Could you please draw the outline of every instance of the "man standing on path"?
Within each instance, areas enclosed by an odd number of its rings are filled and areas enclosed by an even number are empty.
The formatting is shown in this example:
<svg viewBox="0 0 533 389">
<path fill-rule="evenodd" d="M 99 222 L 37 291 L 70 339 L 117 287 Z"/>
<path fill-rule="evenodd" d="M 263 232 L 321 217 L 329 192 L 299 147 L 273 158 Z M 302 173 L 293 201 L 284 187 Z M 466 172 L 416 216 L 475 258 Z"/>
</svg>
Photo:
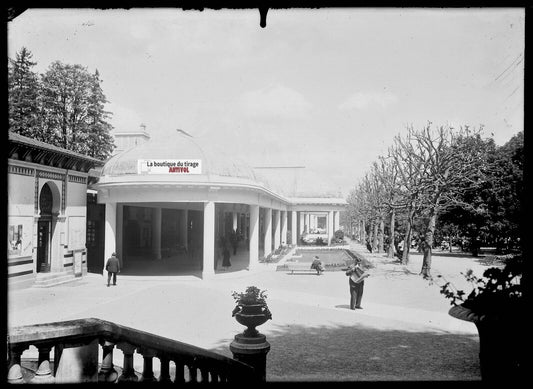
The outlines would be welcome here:
<svg viewBox="0 0 533 389">
<path fill-rule="evenodd" d="M 362 309 L 361 303 L 364 287 L 364 279 L 370 275 L 364 271 L 358 262 L 357 262 L 347 270 L 345 274 L 349 276 L 350 296 L 350 309 L 354 310 L 357 309 Z"/>
<path fill-rule="evenodd" d="M 115 252 L 113 252 L 111 256 L 107 261 L 106 266 L 106 270 L 108 271 L 108 275 L 107 286 L 108 288 L 110 285 L 111 278 L 113 275 L 113 285 L 116 285 L 116 281 L 117 275 L 120 271 L 120 264 Z"/>
</svg>

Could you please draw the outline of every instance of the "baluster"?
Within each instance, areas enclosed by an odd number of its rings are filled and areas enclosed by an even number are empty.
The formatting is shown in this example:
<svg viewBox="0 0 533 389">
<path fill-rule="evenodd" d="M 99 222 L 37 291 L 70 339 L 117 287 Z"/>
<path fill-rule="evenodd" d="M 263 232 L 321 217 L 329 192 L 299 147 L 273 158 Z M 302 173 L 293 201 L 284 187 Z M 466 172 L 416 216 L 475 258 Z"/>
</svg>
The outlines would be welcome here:
<svg viewBox="0 0 533 389">
<path fill-rule="evenodd" d="M 108 341 L 103 341 L 101 344 L 103 352 L 102 364 L 98 376 L 98 380 L 104 382 L 116 382 L 118 375 L 117 371 L 114 369 L 113 360 L 113 349 L 116 345 L 112 342 Z"/>
<path fill-rule="evenodd" d="M 189 372 L 189 382 L 198 382 L 197 375 L 197 369 L 195 366 L 187 365 Z"/>
<path fill-rule="evenodd" d="M 227 378 L 223 371 L 220 371 L 218 375 L 219 379 L 219 382 L 228 382 Z"/>
<path fill-rule="evenodd" d="M 140 351 L 144 359 L 142 376 L 141 381 L 146 382 L 152 382 L 156 381 L 153 371 L 153 358 L 156 354 L 154 350 L 148 349 L 140 349 Z"/>
<path fill-rule="evenodd" d="M 170 361 L 167 357 L 163 356 L 159 356 L 160 364 L 160 374 L 158 382 L 166 383 L 170 383 L 171 381 L 169 371 L 169 365 Z"/>
<path fill-rule="evenodd" d="M 207 368 L 208 367 L 202 367 L 204 368 L 200 368 L 201 378 L 201 382 L 204 383 L 210 382 L 209 381 L 209 372 Z"/>
<path fill-rule="evenodd" d="M 116 345 L 123 353 L 124 355 L 123 370 L 121 375 L 119 376 L 118 381 L 121 382 L 129 381 L 130 382 L 137 382 L 139 377 L 135 374 L 134 365 L 134 354 L 136 347 L 128 343 L 120 343 Z"/>
<path fill-rule="evenodd" d="M 9 345 L 9 365 L 7 377 L 7 383 L 24 383 L 21 364 L 21 356 L 24 351 L 29 347 L 25 346 L 13 346 Z"/>
<path fill-rule="evenodd" d="M 37 346 L 39 351 L 38 364 L 38 368 L 36 374 L 32 380 L 32 383 L 52 383 L 55 381 L 50 368 L 50 356 L 51 346 Z"/>
<path fill-rule="evenodd" d="M 175 360 L 175 376 L 174 383 L 179 384 L 180 384 L 185 382 L 184 371 L 184 366 L 185 366 L 183 362 L 179 360 Z"/>
</svg>

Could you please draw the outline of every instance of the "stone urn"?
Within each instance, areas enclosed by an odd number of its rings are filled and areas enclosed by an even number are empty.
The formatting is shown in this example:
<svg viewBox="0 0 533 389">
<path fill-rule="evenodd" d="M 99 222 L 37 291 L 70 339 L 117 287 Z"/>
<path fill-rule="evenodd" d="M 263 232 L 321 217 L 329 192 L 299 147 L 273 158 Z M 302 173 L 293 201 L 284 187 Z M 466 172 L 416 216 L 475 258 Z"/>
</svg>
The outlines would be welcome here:
<svg viewBox="0 0 533 389">
<path fill-rule="evenodd" d="M 237 322 L 247 327 L 243 334 L 246 337 L 257 337 L 259 334 L 255 327 L 262 325 L 268 320 L 272 319 L 272 315 L 267 306 L 266 303 L 252 303 L 238 302 L 231 315 L 236 318 Z"/>
<path fill-rule="evenodd" d="M 509 311 L 503 310 L 498 314 L 493 313 L 485 314 L 477 312 L 462 305 L 456 305 L 449 310 L 449 315 L 458 319 L 471 322 L 476 325 L 478 331 L 480 348 L 479 355 L 481 377 L 483 381 L 513 381 L 525 378 L 524 368 L 525 352 L 524 342 L 528 336 L 525 326 L 527 322 L 522 312 Z"/>
</svg>

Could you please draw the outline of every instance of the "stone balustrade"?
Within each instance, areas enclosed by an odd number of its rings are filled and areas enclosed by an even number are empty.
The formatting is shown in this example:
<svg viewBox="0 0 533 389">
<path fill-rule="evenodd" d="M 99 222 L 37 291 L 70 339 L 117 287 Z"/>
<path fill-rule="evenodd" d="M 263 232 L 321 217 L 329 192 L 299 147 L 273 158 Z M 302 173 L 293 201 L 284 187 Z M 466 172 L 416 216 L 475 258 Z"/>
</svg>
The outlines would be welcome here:
<svg viewBox="0 0 533 389">
<path fill-rule="evenodd" d="M 121 382 L 126 381 L 187 383 L 192 382 L 214 383 L 221 382 L 248 382 L 257 380 L 255 369 L 249 365 L 195 346 L 98 319 L 89 318 L 85 319 L 24 326 L 10 328 L 8 332 L 8 383 L 69 383 L 94 382 Z M 34 376 L 27 382 L 24 376 L 21 359 L 23 353 L 33 345 L 38 351 L 38 361 Z M 117 370 L 113 364 L 113 353 L 116 348 L 124 355 L 123 366 Z M 134 368 L 134 353 L 140 354 L 143 359 L 143 369 L 140 379 Z M 155 377 L 153 369 L 154 357 L 160 360 L 160 377 Z M 170 373 L 171 361 L 176 368 L 172 378 Z M 103 355 L 100 363 L 98 355 Z M 51 359 L 51 350 L 54 354 Z"/>
</svg>

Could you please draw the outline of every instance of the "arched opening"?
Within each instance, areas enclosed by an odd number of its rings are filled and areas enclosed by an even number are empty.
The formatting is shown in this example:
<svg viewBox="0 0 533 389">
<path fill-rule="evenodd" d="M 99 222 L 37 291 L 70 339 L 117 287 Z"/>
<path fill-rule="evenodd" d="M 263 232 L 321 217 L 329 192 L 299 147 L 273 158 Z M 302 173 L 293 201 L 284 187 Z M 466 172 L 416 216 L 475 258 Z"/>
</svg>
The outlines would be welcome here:
<svg viewBox="0 0 533 389">
<path fill-rule="evenodd" d="M 52 239 L 55 227 L 57 216 L 59 212 L 59 192 L 56 185 L 51 182 L 47 182 L 42 187 L 39 196 L 39 218 L 37 228 L 37 257 L 36 270 L 39 274 L 41 272 L 43 273 L 50 272 L 51 268 L 52 250 Z"/>
</svg>

